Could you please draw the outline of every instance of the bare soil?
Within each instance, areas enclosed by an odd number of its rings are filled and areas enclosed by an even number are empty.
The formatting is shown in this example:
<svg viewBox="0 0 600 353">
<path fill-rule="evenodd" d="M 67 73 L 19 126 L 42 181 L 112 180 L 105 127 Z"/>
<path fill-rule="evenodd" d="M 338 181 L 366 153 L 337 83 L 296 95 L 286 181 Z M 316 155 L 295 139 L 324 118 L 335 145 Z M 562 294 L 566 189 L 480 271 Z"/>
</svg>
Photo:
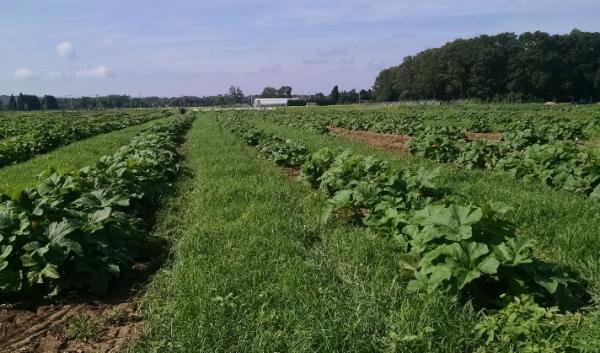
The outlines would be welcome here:
<svg viewBox="0 0 600 353">
<path fill-rule="evenodd" d="M 283 172 L 288 176 L 293 179 L 297 179 L 301 174 L 301 169 L 298 167 L 282 167 Z"/>
<path fill-rule="evenodd" d="M 491 142 L 494 142 L 500 140 L 502 134 L 494 132 L 490 133 L 481 133 L 467 132 L 466 134 L 468 139 L 472 141 L 479 140 L 487 140 Z"/>
<path fill-rule="evenodd" d="M 358 141 L 366 143 L 384 150 L 405 153 L 409 153 L 409 149 L 408 144 L 412 137 L 407 135 L 402 135 L 381 133 L 359 130 L 352 130 L 330 126 L 329 131 L 333 134 L 346 139 Z M 466 134 L 468 139 L 472 141 L 477 140 L 486 140 L 494 142 L 499 140 L 501 136 L 499 133 L 476 133 L 470 132 Z"/>
<path fill-rule="evenodd" d="M 142 323 L 138 305 L 142 291 L 139 287 L 139 278 L 134 281 L 123 281 L 114 284 L 110 293 L 102 297 L 86 297 L 76 296 L 63 298 L 61 302 L 42 305 L 34 305 L 29 303 L 0 304 L 0 353 L 34 352 L 47 353 L 108 353 L 118 352 L 128 343 L 134 339 Z M 141 264 L 139 271 L 141 277 L 146 268 Z"/>
<path fill-rule="evenodd" d="M 408 153 L 408 143 L 412 137 L 405 135 L 401 135 L 377 133 L 367 131 L 355 130 L 333 127 L 329 127 L 330 132 L 335 135 L 348 139 L 367 143 L 371 145 L 385 150 L 406 153 Z"/>
</svg>

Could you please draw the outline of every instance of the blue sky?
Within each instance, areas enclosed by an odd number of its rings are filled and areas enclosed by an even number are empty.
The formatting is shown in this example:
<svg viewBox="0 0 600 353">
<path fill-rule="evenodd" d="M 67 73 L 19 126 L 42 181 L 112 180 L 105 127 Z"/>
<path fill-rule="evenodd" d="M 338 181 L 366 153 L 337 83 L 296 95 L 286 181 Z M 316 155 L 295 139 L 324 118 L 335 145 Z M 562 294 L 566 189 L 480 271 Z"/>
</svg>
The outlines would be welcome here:
<svg viewBox="0 0 600 353">
<path fill-rule="evenodd" d="M 379 69 L 400 64 L 403 57 L 459 37 L 472 37 L 476 35 L 541 30 L 552 33 L 569 33 L 574 27 L 586 31 L 600 31 L 600 0 L 549 1 L 483 0 L 448 1 L 432 0 L 361 1 L 357 0 L 314 1 L 310 0 L 251 1 L 229 0 L 212 1 L 116 0 L 20 0 L 3 4 L 0 13 L 0 31 L 3 35 L 0 57 L 0 94 L 21 92 L 58 95 L 133 94 L 169 96 L 182 95 L 205 95 L 225 92 L 230 85 L 238 85 L 247 93 L 259 92 L 266 86 L 291 85 L 295 93 L 328 92 L 335 83 L 342 89 L 371 87 Z"/>
</svg>

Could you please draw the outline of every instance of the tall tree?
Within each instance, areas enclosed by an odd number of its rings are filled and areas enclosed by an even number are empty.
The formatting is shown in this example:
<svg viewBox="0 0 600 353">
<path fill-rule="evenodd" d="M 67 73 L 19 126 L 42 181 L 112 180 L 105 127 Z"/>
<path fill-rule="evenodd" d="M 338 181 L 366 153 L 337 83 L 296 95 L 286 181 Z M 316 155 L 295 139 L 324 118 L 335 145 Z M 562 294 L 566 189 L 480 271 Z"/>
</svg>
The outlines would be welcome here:
<svg viewBox="0 0 600 353">
<path fill-rule="evenodd" d="M 261 95 L 262 98 L 277 98 L 278 96 L 278 91 L 276 88 L 268 86 L 269 87 L 265 87 L 262 92 Z"/>
<path fill-rule="evenodd" d="M 277 92 L 277 96 L 281 98 L 291 98 L 292 96 L 292 87 L 288 86 L 283 86 L 279 88 Z"/>
<path fill-rule="evenodd" d="M 329 99 L 335 104 L 339 103 L 340 98 L 340 94 L 339 90 L 338 85 L 335 85 L 331 92 L 329 96 Z"/>
<path fill-rule="evenodd" d="M 43 97 L 42 104 L 42 108 L 48 110 L 58 110 L 59 106 L 57 101 L 55 97 L 50 95 L 46 95 Z"/>
<path fill-rule="evenodd" d="M 10 96 L 7 108 L 7 110 L 12 111 L 18 110 L 17 109 L 17 103 L 15 98 L 14 95 L 10 94 L 12 95 Z"/>
<path fill-rule="evenodd" d="M 241 104 L 244 100 L 244 94 L 240 87 L 237 87 L 232 85 L 229 89 L 229 95 L 232 99 L 232 103 L 237 104 Z"/>
</svg>

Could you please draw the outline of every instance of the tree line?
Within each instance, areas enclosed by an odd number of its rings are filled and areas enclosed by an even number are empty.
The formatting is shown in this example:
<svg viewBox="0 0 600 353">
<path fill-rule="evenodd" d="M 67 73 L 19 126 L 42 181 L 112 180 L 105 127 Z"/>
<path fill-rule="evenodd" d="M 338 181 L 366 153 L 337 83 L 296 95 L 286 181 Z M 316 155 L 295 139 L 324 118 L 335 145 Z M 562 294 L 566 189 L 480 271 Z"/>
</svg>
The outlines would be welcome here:
<svg viewBox="0 0 600 353">
<path fill-rule="evenodd" d="M 506 33 L 491 36 L 485 35 L 470 39 L 460 39 L 450 42 L 439 48 L 429 49 L 412 56 L 406 57 L 401 65 L 383 70 L 377 77 L 374 86 L 376 101 L 387 101 L 429 99 L 447 100 L 464 99 L 527 101 L 598 101 L 600 97 L 600 34 L 574 30 L 567 35 L 552 35 L 539 31 L 520 34 Z"/>
<path fill-rule="evenodd" d="M 0 95 L 0 110 L 16 111 L 53 110 L 63 109 L 70 110 L 87 110 L 110 109 L 185 107 L 202 107 L 244 105 L 252 105 L 254 98 L 298 98 L 310 103 L 321 105 L 342 104 L 350 104 L 373 100 L 373 90 L 356 90 L 356 89 L 340 91 L 336 85 L 329 94 L 320 93 L 305 95 L 294 95 L 292 87 L 288 86 L 283 86 L 279 88 L 265 87 L 260 95 L 246 95 L 239 86 L 231 86 L 227 93 L 210 96 L 201 96 L 161 97 L 154 96 L 146 97 L 136 97 L 128 95 L 120 95 L 69 97 L 62 97 L 56 98 L 50 95 L 46 95 L 41 98 L 35 95 L 23 94 L 7 96 L 5 101 Z"/>
<path fill-rule="evenodd" d="M 56 98 L 50 95 L 46 95 L 40 100 L 38 96 L 34 95 L 29 95 L 20 93 L 18 96 L 11 95 L 9 98 L 5 109 L 9 111 L 18 111 L 47 110 L 55 110 L 60 109 Z M 0 110 L 4 110 L 4 104 L 0 99 Z"/>
</svg>

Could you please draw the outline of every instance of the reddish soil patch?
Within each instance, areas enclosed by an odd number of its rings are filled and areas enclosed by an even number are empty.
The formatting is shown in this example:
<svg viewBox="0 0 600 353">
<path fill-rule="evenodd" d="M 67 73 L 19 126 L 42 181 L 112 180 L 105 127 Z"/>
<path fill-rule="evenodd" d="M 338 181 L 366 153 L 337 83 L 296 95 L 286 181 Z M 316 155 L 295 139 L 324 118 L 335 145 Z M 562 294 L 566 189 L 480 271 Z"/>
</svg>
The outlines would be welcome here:
<svg viewBox="0 0 600 353">
<path fill-rule="evenodd" d="M 8 304 L 0 304 L 0 353 L 24 352 L 57 353 L 84 353 L 88 352 L 101 353 L 118 352 L 129 342 L 133 340 L 141 324 L 141 317 L 138 310 L 138 301 L 141 291 L 134 288 L 133 283 L 141 282 L 123 281 L 114 285 L 111 291 L 107 296 L 100 298 L 84 298 L 80 297 L 64 298 L 59 303 L 37 306 L 33 306 L 26 303 Z"/>
<path fill-rule="evenodd" d="M 479 140 L 487 140 L 492 142 L 500 140 L 501 136 L 500 133 L 481 133 L 467 132 L 466 134 L 468 139 L 472 141 Z"/>
<path fill-rule="evenodd" d="M 329 129 L 332 134 L 351 140 L 360 141 L 379 148 L 390 151 L 398 151 L 404 153 L 408 153 L 409 149 L 408 144 L 412 137 L 407 135 L 386 134 L 360 130 L 352 130 L 330 126 Z M 477 140 L 486 140 L 494 142 L 499 140 L 501 136 L 499 133 L 476 133 L 470 132 L 466 134 L 468 139 L 472 141 Z"/>
<path fill-rule="evenodd" d="M 297 167 L 282 167 L 282 169 L 286 175 L 287 175 L 291 178 L 296 179 L 301 175 L 301 169 Z"/>
<path fill-rule="evenodd" d="M 352 130 L 334 127 L 329 127 L 330 132 L 337 136 L 352 140 L 364 142 L 376 147 L 391 151 L 397 151 L 405 153 L 408 153 L 408 143 L 411 138 L 411 136 L 390 134 L 377 133 L 366 131 L 356 130 Z"/>
</svg>

